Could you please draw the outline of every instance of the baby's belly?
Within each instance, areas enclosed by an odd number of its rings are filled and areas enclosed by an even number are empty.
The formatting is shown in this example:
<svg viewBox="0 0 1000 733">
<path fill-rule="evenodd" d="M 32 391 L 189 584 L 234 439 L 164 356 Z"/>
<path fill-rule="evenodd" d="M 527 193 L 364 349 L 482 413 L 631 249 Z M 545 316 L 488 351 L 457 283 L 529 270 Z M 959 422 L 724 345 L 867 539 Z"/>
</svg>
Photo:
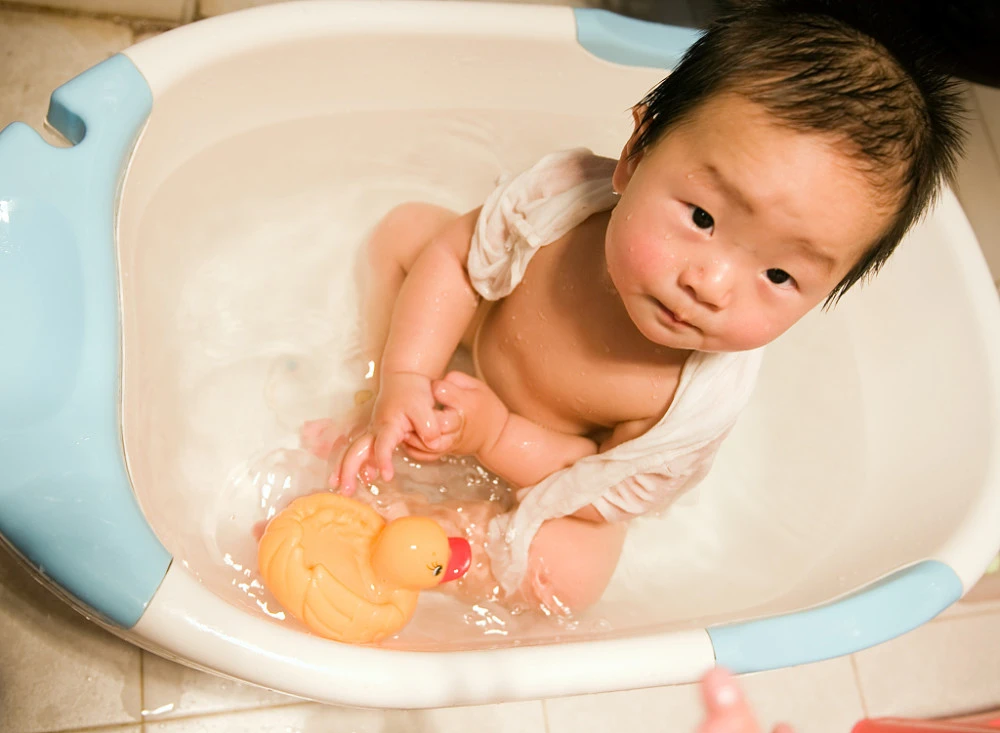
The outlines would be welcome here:
<svg viewBox="0 0 1000 733">
<path fill-rule="evenodd" d="M 587 372 L 594 367 L 583 354 L 545 333 L 544 324 L 528 323 L 518 327 L 515 322 L 500 316 L 497 305 L 484 316 L 472 345 L 478 376 L 485 381 L 511 411 L 549 429 L 571 434 L 586 435 L 606 426 L 599 418 L 588 393 L 594 384 L 586 384 Z"/>
</svg>

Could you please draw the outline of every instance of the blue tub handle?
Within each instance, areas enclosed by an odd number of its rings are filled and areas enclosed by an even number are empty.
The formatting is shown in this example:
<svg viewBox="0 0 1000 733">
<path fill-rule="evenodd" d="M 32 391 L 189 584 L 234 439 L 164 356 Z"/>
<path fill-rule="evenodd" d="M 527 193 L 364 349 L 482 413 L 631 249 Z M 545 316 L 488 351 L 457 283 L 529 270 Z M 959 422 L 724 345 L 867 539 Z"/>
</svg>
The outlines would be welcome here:
<svg viewBox="0 0 1000 733">
<path fill-rule="evenodd" d="M 811 608 L 780 615 L 708 628 L 718 664 L 738 673 L 763 671 L 815 662 L 849 654 L 886 642 L 918 627 L 935 617 L 959 599 L 963 593 L 962 582 L 950 566 L 938 560 L 925 560 L 896 571 L 842 598 Z"/>
<path fill-rule="evenodd" d="M 0 466 L 0 536 L 36 570 L 92 612 L 123 628 L 134 626 L 165 575 L 171 558 L 144 518 L 133 493 L 125 463 L 120 425 L 120 315 L 114 227 L 116 198 L 129 156 L 152 107 L 152 95 L 144 79 L 128 58 L 117 54 L 60 87 L 52 95 L 48 119 L 75 146 L 68 148 L 51 147 L 29 126 L 15 122 L 0 132 Z"/>
<path fill-rule="evenodd" d="M 669 69 L 676 67 L 686 51 L 700 36 L 703 31 L 641 20 L 620 15 L 607 10 L 590 8 L 574 8 L 578 44 L 594 55 L 609 62 L 625 65 Z"/>
</svg>

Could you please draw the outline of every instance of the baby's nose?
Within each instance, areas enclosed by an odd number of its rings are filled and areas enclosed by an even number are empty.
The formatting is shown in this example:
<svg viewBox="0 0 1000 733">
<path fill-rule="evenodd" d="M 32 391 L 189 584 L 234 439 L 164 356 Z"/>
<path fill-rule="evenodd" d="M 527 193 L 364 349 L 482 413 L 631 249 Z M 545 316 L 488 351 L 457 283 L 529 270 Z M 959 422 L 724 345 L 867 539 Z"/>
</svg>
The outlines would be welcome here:
<svg viewBox="0 0 1000 733">
<path fill-rule="evenodd" d="M 717 257 L 710 257 L 700 261 L 693 261 L 680 273 L 679 284 L 694 298 L 701 303 L 713 309 L 721 309 L 728 305 L 731 295 L 734 278 L 733 265 L 728 259 Z"/>
</svg>

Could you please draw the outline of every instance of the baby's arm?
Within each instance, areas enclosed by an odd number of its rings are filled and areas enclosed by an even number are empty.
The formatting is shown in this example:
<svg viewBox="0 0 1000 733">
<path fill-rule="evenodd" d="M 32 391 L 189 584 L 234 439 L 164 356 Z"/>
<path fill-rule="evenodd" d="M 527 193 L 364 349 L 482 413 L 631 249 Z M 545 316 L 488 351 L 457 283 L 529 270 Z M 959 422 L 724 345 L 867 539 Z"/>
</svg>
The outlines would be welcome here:
<svg viewBox="0 0 1000 733">
<path fill-rule="evenodd" d="M 473 288 L 466 266 L 472 238 L 480 212 L 479 207 L 453 221 L 424 248 L 408 274 L 398 294 L 382 359 L 382 374 L 418 374 L 437 379 L 444 371 L 475 313 L 480 297 Z"/>
<path fill-rule="evenodd" d="M 430 382 L 441 375 L 473 317 L 480 298 L 473 288 L 466 267 L 472 236 L 481 210 L 476 209 L 460 217 L 446 227 L 422 250 L 405 279 L 397 297 L 379 370 L 380 384 L 368 429 L 347 448 L 337 476 L 331 476 L 331 485 L 340 485 L 347 493 L 353 490 L 357 474 L 362 466 L 373 461 L 384 479 L 392 478 L 392 452 L 412 432 L 430 447 L 438 434 Z"/>
</svg>

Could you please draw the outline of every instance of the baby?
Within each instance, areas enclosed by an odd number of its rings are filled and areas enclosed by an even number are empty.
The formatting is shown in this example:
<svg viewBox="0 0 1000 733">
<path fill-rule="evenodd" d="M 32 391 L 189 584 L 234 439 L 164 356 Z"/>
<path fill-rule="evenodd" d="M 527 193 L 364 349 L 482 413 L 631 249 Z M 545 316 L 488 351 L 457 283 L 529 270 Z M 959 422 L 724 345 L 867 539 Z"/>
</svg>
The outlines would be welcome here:
<svg viewBox="0 0 1000 733">
<path fill-rule="evenodd" d="M 615 569 L 629 518 L 663 507 L 703 477 L 752 390 L 762 349 L 820 303 L 833 304 L 856 283 L 877 271 L 933 199 L 942 179 L 950 179 L 960 150 L 957 93 L 947 76 L 930 67 L 901 40 L 874 38 L 826 14 L 798 11 L 792 2 L 755 5 L 716 21 L 689 50 L 675 70 L 633 108 L 634 131 L 616 161 L 582 150 L 554 153 L 515 177 L 504 179 L 481 207 L 462 215 L 423 203 L 403 204 L 380 221 L 369 243 L 368 345 L 379 383 L 369 421 L 351 435 L 330 483 L 352 492 L 359 477 L 392 479 L 392 455 L 399 445 L 417 460 L 467 453 L 518 488 L 518 507 L 490 521 L 486 585 L 551 609 L 582 609 L 599 599 Z M 478 378 L 445 370 L 460 344 L 471 350 Z"/>
</svg>

